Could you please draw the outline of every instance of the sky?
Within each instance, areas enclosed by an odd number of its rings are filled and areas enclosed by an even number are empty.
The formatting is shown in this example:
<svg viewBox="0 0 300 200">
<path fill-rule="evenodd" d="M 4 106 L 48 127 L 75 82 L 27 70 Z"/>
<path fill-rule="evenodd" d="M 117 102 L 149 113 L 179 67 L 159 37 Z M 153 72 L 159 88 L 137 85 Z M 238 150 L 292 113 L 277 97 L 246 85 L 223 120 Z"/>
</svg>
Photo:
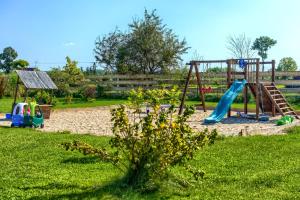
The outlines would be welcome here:
<svg viewBox="0 0 300 200">
<path fill-rule="evenodd" d="M 96 38 L 112 31 L 117 27 L 123 31 L 128 31 L 128 25 L 134 19 L 142 17 L 145 9 L 151 10 L 156 9 L 158 14 L 166 25 L 181 39 L 185 39 L 190 49 L 183 57 L 185 63 L 194 58 L 195 52 L 206 60 L 215 59 L 226 59 L 232 57 L 226 46 L 226 42 L 229 36 L 243 34 L 252 39 L 262 36 L 268 36 L 277 40 L 277 44 L 269 50 L 268 60 L 275 59 L 277 64 L 282 57 L 293 57 L 300 66 L 300 0 L 183 0 L 83 0 L 51 0 L 46 1 L 36 0 L 0 0 L 0 51 L 7 46 L 12 46 L 18 53 L 18 58 L 28 60 L 31 66 L 37 65 L 44 70 L 48 70 L 52 67 L 64 65 L 66 55 L 78 61 L 80 66 L 86 67 L 95 61 L 93 51 Z"/>
</svg>

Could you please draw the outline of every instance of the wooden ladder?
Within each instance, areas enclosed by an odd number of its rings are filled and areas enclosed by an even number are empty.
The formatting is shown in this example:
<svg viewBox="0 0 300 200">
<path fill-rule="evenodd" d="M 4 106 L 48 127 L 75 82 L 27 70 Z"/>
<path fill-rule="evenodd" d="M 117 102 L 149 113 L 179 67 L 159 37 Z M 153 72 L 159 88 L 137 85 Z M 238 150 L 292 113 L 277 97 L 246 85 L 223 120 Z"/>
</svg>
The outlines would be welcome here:
<svg viewBox="0 0 300 200">
<path fill-rule="evenodd" d="M 264 91 L 267 95 L 277 110 L 282 116 L 289 115 L 293 116 L 297 119 L 299 119 L 299 117 L 293 108 L 292 108 L 283 95 L 273 82 L 271 85 L 268 85 L 262 84 L 262 87 Z"/>
</svg>

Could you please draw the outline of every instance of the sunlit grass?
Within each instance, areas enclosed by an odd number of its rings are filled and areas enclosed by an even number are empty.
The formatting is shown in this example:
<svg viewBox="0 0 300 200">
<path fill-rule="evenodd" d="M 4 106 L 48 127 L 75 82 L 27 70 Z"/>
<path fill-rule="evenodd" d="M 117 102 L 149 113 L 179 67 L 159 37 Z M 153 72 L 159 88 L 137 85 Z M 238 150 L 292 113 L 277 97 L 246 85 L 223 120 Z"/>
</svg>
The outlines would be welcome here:
<svg viewBox="0 0 300 200">
<path fill-rule="evenodd" d="M 0 175 L 0 199 L 128 199 L 132 200 L 137 199 L 256 199 L 299 199 L 300 177 L 300 127 L 294 129 L 294 134 L 271 136 L 230 137 L 219 140 L 213 145 L 205 148 L 197 154 L 194 160 L 189 162 L 192 166 L 206 171 L 205 178 L 198 181 L 192 181 L 192 185 L 186 188 L 181 188 L 175 183 L 168 181 L 163 181 L 159 190 L 153 193 L 141 193 L 125 186 L 119 181 L 123 174 L 108 163 L 98 162 L 98 158 L 83 155 L 77 152 L 66 151 L 59 145 L 64 141 L 80 140 L 99 147 L 107 146 L 109 138 L 93 136 L 50 133 L 43 133 L 29 129 L 22 129 L 0 128 Z M 173 168 L 172 173 L 179 177 L 192 180 L 190 176 L 178 168 Z"/>
</svg>

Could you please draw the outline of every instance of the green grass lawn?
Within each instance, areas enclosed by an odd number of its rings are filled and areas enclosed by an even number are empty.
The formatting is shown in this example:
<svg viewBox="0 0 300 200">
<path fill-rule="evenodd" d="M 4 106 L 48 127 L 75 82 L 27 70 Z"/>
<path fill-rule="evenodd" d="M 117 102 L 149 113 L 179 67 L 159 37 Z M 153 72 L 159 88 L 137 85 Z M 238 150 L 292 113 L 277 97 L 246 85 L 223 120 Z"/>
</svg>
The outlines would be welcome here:
<svg viewBox="0 0 300 200">
<path fill-rule="evenodd" d="M 187 188 L 181 188 L 173 183 L 165 181 L 162 185 L 160 190 L 154 193 L 139 193 L 129 188 L 121 187 L 117 180 L 122 177 L 121 173 L 112 167 L 109 163 L 99 162 L 93 157 L 86 157 L 77 152 L 68 152 L 60 147 L 60 143 L 66 141 L 81 140 L 97 146 L 106 146 L 109 138 L 84 135 L 78 135 L 51 133 L 43 133 L 28 129 L 22 129 L 0 128 L 0 199 L 131 199 L 253 199 L 300 199 L 300 128 L 298 127 L 290 135 L 238 137 L 230 137 L 217 141 L 215 145 L 210 146 L 199 152 L 195 158 L 190 164 L 205 171 L 205 177 Z M 179 167 L 171 170 L 178 176 L 188 177 Z"/>
</svg>

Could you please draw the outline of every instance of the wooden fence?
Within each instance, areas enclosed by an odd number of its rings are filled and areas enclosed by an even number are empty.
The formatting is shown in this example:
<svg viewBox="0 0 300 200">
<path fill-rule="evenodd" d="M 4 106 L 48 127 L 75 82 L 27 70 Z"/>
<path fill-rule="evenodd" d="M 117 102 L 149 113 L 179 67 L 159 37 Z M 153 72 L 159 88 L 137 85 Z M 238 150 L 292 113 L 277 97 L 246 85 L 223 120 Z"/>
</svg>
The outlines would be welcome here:
<svg viewBox="0 0 300 200">
<path fill-rule="evenodd" d="M 185 81 L 185 75 L 177 74 L 171 74 L 167 75 L 98 75 L 88 76 L 87 79 L 88 82 L 101 85 L 105 87 L 109 87 L 115 91 L 124 91 L 139 87 L 148 88 L 158 88 L 163 86 L 168 87 L 175 85 L 179 86 L 181 89 L 184 85 Z M 290 93 L 300 93 L 300 71 L 295 72 L 276 72 L 275 77 L 275 83 L 282 86 L 280 87 L 283 92 Z M 227 83 L 226 79 L 227 77 L 227 73 L 222 72 L 220 73 L 200 73 L 201 77 L 203 77 L 203 84 L 206 88 L 210 86 L 214 87 L 216 92 L 224 92 Z M 271 78 L 271 72 L 260 72 L 260 79 L 266 82 Z M 196 80 L 194 75 L 190 83 L 191 89 L 196 88 Z M 234 78 L 244 78 L 238 75 Z"/>
</svg>

